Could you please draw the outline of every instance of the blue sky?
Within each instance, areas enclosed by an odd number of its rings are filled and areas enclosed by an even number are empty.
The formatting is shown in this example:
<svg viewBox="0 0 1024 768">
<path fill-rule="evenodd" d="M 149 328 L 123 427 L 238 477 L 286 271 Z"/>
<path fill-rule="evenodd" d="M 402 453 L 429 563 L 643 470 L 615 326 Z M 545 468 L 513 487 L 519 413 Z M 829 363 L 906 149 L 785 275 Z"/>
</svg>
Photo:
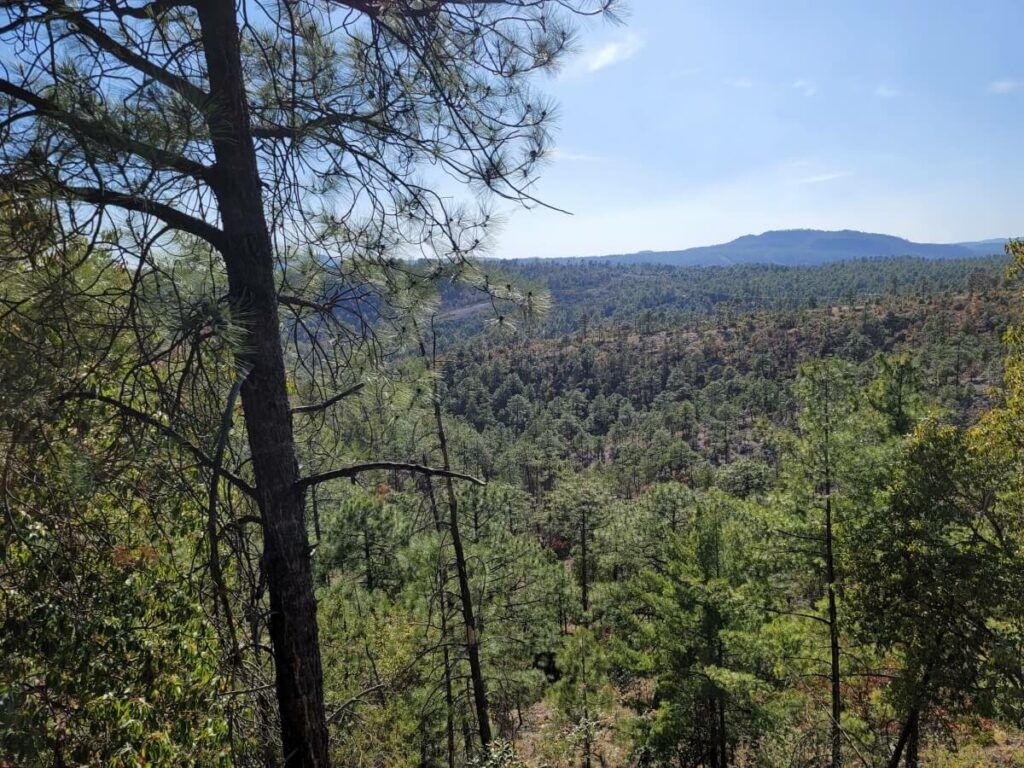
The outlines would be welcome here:
<svg viewBox="0 0 1024 768">
<path fill-rule="evenodd" d="M 555 152 L 535 191 L 543 200 L 573 212 L 573 217 L 542 210 L 512 212 L 491 251 L 498 256 L 567 256 L 678 248 L 712 243 L 770 229 L 804 227 L 877 231 L 924 241 L 943 242 L 1022 234 L 1024 209 L 1024 4 L 1021 0 L 950 1 L 797 0 L 632 0 L 626 25 L 588 24 L 582 30 L 578 53 L 558 75 L 536 83 L 561 104 Z"/>
</svg>

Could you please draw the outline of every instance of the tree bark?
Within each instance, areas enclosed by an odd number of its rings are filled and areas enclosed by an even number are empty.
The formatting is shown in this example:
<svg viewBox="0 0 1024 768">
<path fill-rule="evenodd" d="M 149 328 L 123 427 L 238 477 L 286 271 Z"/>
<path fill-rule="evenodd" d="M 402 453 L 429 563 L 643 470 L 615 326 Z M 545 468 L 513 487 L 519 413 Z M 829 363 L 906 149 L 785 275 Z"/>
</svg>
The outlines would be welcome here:
<svg viewBox="0 0 1024 768">
<path fill-rule="evenodd" d="M 272 242 L 266 222 L 241 63 L 240 38 L 233 0 L 206 0 L 197 4 L 211 93 L 208 117 L 216 160 L 214 187 L 225 235 L 223 255 L 227 270 L 230 300 L 247 332 L 237 357 L 252 369 L 240 390 L 264 535 L 263 565 L 270 598 L 270 626 L 284 763 L 288 768 L 323 768 L 329 765 L 321 663 L 303 495 L 300 485 L 279 326 Z"/>
</svg>

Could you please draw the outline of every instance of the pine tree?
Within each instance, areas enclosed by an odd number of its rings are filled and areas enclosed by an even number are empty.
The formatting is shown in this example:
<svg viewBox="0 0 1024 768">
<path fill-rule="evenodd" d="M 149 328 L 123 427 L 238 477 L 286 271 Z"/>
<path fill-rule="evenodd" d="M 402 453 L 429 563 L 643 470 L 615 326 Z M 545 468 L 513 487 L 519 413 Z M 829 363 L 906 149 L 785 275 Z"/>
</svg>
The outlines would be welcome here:
<svg viewBox="0 0 1024 768">
<path fill-rule="evenodd" d="M 420 163 L 436 163 L 458 181 L 517 202 L 527 202 L 535 167 L 545 154 L 551 109 L 527 88 L 531 73 L 557 65 L 572 39 L 565 12 L 605 12 L 610 2 L 383 2 L 364 0 L 268 5 L 230 0 L 65 3 L 61 0 L 3 4 L 0 43 L 16 60 L 0 79 L 0 177 L 15 194 L 53 204 L 62 223 L 90 243 L 102 234 L 117 259 L 137 275 L 162 268 L 184 249 L 205 255 L 210 275 L 223 274 L 211 308 L 238 329 L 234 353 L 253 482 L 243 485 L 259 509 L 282 748 L 286 765 L 327 766 L 328 741 L 305 505 L 306 492 L 321 481 L 352 476 L 367 467 L 333 467 L 314 476 L 301 477 L 282 326 L 304 351 L 300 356 L 323 400 L 301 407 L 303 415 L 326 412 L 360 377 L 350 366 L 352 349 L 383 326 L 427 298 L 419 287 L 440 275 L 434 265 L 420 271 L 402 269 L 396 257 L 424 252 L 465 275 L 466 259 L 486 237 L 490 216 L 459 209 L 416 179 Z M 189 333 L 155 358 L 138 355 L 154 368 L 182 346 L 206 337 Z M 177 366 L 165 370 L 155 401 L 178 390 Z M 216 486 L 228 468 L 201 452 Z M 481 290 L 511 298 L 509 291 L 481 282 Z M 175 413 L 173 402 L 158 402 L 153 412 Z"/>
</svg>

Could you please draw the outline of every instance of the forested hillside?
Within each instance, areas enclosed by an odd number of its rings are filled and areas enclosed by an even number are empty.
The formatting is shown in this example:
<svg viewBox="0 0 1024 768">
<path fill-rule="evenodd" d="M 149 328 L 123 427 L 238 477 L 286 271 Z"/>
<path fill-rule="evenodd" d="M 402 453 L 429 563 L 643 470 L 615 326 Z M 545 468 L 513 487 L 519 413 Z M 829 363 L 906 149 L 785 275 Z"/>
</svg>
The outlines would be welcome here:
<svg viewBox="0 0 1024 768">
<path fill-rule="evenodd" d="M 817 267 L 785 267 L 759 264 L 709 268 L 648 265 L 622 265 L 590 260 L 542 260 L 486 262 L 484 266 L 494 285 L 513 284 L 553 299 L 547 312 L 529 327 L 532 335 L 557 336 L 600 325 L 651 327 L 687 323 L 694 315 L 706 315 L 720 310 L 800 309 L 821 305 L 872 303 L 890 296 L 975 292 L 1006 286 L 1006 257 L 986 257 L 935 261 L 911 257 L 845 260 Z M 511 325 L 524 325 L 515 307 L 482 299 L 476 292 L 456 285 L 445 288 L 438 325 L 451 335 L 474 334 L 489 326 L 499 314 Z"/>
<path fill-rule="evenodd" d="M 477 340 L 449 351 L 444 369 L 450 408 L 486 436 L 488 447 L 520 445 L 523 449 L 555 444 L 562 446 L 556 455 L 543 453 L 532 461 L 552 472 L 553 462 L 570 459 L 583 467 L 608 462 L 616 473 L 633 479 L 620 487 L 629 496 L 643 485 L 761 455 L 765 425 L 792 428 L 797 412 L 793 385 L 802 364 L 821 359 L 841 359 L 853 363 L 859 383 L 866 384 L 886 359 L 911 360 L 915 393 L 952 418 L 964 424 L 991 403 L 992 390 L 1001 384 L 1004 333 L 1017 311 L 1018 294 L 1011 289 L 980 292 L 892 297 L 870 303 L 798 310 L 722 311 L 708 315 L 693 315 L 684 324 L 639 318 L 635 322 L 543 341 L 524 336 L 517 344 L 501 338 L 488 345 Z M 525 468 L 532 465 L 527 454 L 512 453 L 511 461 Z"/>
<path fill-rule="evenodd" d="M 1017 357 L 1003 337 L 1019 316 L 1020 288 L 970 272 L 978 290 L 957 290 L 921 265 L 913 291 L 790 309 L 718 309 L 582 328 L 554 339 L 496 329 L 443 351 L 439 382 L 454 465 L 487 482 L 486 488 L 458 487 L 455 495 L 477 606 L 483 668 L 496 733 L 526 765 L 822 765 L 836 741 L 841 758 L 869 765 L 1010 765 L 1024 757 L 1018 739 L 1018 538 L 1018 460 L 1015 443 Z M 458 630 L 456 578 L 416 532 L 436 518 L 437 490 L 391 473 L 326 528 L 323 578 L 351 621 L 433 627 L 413 645 L 381 645 L 373 663 L 390 669 Z M 422 735 L 407 746 L 407 764 L 446 760 L 445 733 L 453 728 L 456 762 L 467 758 L 471 692 L 457 654 L 417 660 L 417 675 L 392 677 L 396 699 L 366 704 L 362 717 Z M 386 428 L 403 456 L 431 426 L 417 426 L 415 397 L 407 415 Z M 359 687 L 380 683 L 368 666 Z M 363 651 L 350 648 L 346 664 L 358 664 Z M 444 705 L 449 685 L 456 716 Z"/>
</svg>

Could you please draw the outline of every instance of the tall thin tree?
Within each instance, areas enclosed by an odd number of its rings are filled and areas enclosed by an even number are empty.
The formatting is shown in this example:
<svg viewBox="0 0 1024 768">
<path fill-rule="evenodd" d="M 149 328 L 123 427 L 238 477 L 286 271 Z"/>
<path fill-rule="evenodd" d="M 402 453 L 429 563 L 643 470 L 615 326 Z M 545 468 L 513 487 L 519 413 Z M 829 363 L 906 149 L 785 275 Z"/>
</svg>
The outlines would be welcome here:
<svg viewBox="0 0 1024 768">
<path fill-rule="evenodd" d="M 141 271 L 184 251 L 205 254 L 211 273 L 226 273 L 225 307 L 238 334 L 234 358 L 245 376 L 240 392 L 249 456 L 244 458 L 252 483 L 234 484 L 251 492 L 259 508 L 283 755 L 287 766 L 327 766 L 328 740 L 304 495 L 314 484 L 383 466 L 379 462 L 330 470 L 303 479 L 289 393 L 289 357 L 281 329 L 302 349 L 301 364 L 323 402 L 303 407 L 327 409 L 359 377 L 346 353 L 423 296 L 418 287 L 440 272 L 409 267 L 396 257 L 412 254 L 460 265 L 487 239 L 490 215 L 452 206 L 438 190 L 420 181 L 419 170 L 425 163 L 478 190 L 527 205 L 537 164 L 545 155 L 552 109 L 528 88 L 531 73 L 555 66 L 571 44 L 570 15 L 609 12 L 611 0 L 87 0 L 5 0 L 0 7 L 0 178 L 17 196 L 50 202 L 68 227 L 88 240 L 122 244 L 140 230 L 150 233 L 143 248 L 125 248 L 124 266 Z M 195 457 L 214 471 L 214 481 L 236 474 L 197 450 Z M 161 425 L 164 402 L 162 390 L 152 398 L 151 424 Z M 413 296 L 386 305 L 380 294 Z"/>
<path fill-rule="evenodd" d="M 822 360 L 806 364 L 802 369 L 798 388 L 802 406 L 799 423 L 802 440 L 799 453 L 800 461 L 812 490 L 812 496 L 820 512 L 820 538 L 816 537 L 821 548 L 819 553 L 823 566 L 823 581 L 829 644 L 830 713 L 829 718 L 830 768 L 839 768 L 842 764 L 842 686 L 840 632 L 838 609 L 839 575 L 837 567 L 836 536 L 836 500 L 838 467 L 842 459 L 843 426 L 849 418 L 853 405 L 853 389 L 849 372 L 843 364 L 833 360 Z"/>
</svg>

